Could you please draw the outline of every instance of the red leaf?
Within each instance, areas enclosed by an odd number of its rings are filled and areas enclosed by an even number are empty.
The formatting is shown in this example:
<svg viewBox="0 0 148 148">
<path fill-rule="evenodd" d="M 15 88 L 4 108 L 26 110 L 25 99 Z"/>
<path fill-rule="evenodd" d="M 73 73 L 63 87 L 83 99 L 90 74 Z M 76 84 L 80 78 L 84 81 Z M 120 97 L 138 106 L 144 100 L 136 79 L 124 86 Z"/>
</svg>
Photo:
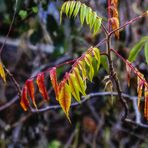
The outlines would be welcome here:
<svg viewBox="0 0 148 148">
<path fill-rule="evenodd" d="M 28 111 L 27 110 L 29 106 L 29 101 L 27 95 L 27 89 L 26 85 L 25 85 L 22 91 L 22 95 L 20 104 L 24 110 L 24 111 Z"/>
<path fill-rule="evenodd" d="M 39 73 L 37 76 L 37 80 L 36 80 L 39 90 L 39 91 L 42 95 L 45 101 L 47 101 L 49 99 L 48 94 L 46 88 L 44 84 L 44 73 Z"/>
<path fill-rule="evenodd" d="M 35 106 L 36 109 L 37 107 L 35 100 L 35 96 L 34 95 L 35 91 L 33 81 L 34 80 L 30 79 L 26 81 L 26 85 L 28 90 L 29 95 L 32 101 L 34 106 Z"/>
<path fill-rule="evenodd" d="M 56 98 L 56 100 L 58 100 L 59 90 L 59 86 L 57 80 L 56 67 L 54 67 L 49 71 L 50 73 L 50 77 L 53 88 L 55 92 Z"/>
</svg>

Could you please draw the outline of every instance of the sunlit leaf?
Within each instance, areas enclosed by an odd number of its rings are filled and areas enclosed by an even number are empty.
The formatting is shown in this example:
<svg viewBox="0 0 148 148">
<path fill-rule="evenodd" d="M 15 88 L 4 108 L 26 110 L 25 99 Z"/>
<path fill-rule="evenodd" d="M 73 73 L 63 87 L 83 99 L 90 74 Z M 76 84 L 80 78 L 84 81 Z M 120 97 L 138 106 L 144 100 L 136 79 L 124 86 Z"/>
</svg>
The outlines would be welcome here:
<svg viewBox="0 0 148 148">
<path fill-rule="evenodd" d="M 56 98 L 56 100 L 58 100 L 59 88 L 57 80 L 56 67 L 53 67 L 50 71 L 50 77 L 53 88 L 55 92 Z"/>
<path fill-rule="evenodd" d="M 69 1 L 66 3 L 66 10 L 65 8 L 66 11 L 65 12 L 67 16 L 68 16 L 70 8 L 70 4 L 71 5 Z"/>
<path fill-rule="evenodd" d="M 86 5 L 82 4 L 81 6 L 80 15 L 80 21 L 82 25 L 83 25 L 86 15 L 87 8 L 86 10 Z"/>
<path fill-rule="evenodd" d="M 70 5 L 70 10 L 69 15 L 71 18 L 72 13 L 73 13 L 76 2 L 74 1 L 72 1 Z"/>
<path fill-rule="evenodd" d="M 24 111 L 27 111 L 29 106 L 29 101 L 27 95 L 27 87 L 26 84 L 23 88 L 21 97 L 21 101 L 20 104 Z"/>
<path fill-rule="evenodd" d="M 69 86 L 70 86 L 73 97 L 79 102 L 80 102 L 80 94 L 78 88 L 79 87 L 77 81 L 76 83 L 76 78 L 74 74 L 72 73 L 70 73 L 68 77 L 69 77 L 68 80 Z"/>
<path fill-rule="evenodd" d="M 6 82 L 6 78 L 5 71 L 4 71 L 2 63 L 0 61 L 0 77 L 4 80 L 2 81 Z"/>
<path fill-rule="evenodd" d="M 98 33 L 100 29 L 102 20 L 102 18 L 98 18 L 100 19 L 96 19 L 94 23 L 94 30 L 93 35 L 97 35 L 95 34 Z"/>
<path fill-rule="evenodd" d="M 145 58 L 148 65 L 148 41 L 147 41 L 144 46 L 144 50 Z"/>
<path fill-rule="evenodd" d="M 94 70 L 92 64 L 92 57 L 88 54 L 85 55 L 85 60 L 89 68 L 89 74 L 88 72 L 89 80 L 91 81 L 91 83 L 94 75 Z"/>
<path fill-rule="evenodd" d="M 84 82 L 81 77 L 79 71 L 77 67 L 76 66 L 73 70 L 76 78 L 75 82 L 76 81 L 78 85 L 78 88 L 77 89 L 85 96 L 86 95 L 85 90 L 86 92 L 86 87 Z"/>
<path fill-rule="evenodd" d="M 59 103 L 61 106 L 69 121 L 70 121 L 69 115 L 69 111 L 71 103 L 71 90 L 68 84 L 64 81 L 60 82 L 64 84 L 60 84 L 63 86 L 59 88 L 61 88 L 61 89 L 59 93 Z"/>
<path fill-rule="evenodd" d="M 90 24 L 91 16 L 92 10 L 93 9 L 90 8 L 86 9 L 86 23 L 89 24 Z"/>
<path fill-rule="evenodd" d="M 74 17 L 76 17 L 80 9 L 81 5 L 82 4 L 78 1 L 76 4 L 74 12 L 73 11 Z"/>
<path fill-rule="evenodd" d="M 35 106 L 36 109 L 37 107 L 35 100 L 35 95 L 34 97 L 35 93 L 34 95 L 35 91 L 33 81 L 34 80 L 30 79 L 26 81 L 26 85 L 28 90 L 29 95 L 32 101 L 34 106 Z"/>
<path fill-rule="evenodd" d="M 72 17 L 73 15 L 75 18 L 78 14 L 79 12 L 80 16 L 80 21 L 82 26 L 83 25 L 85 20 L 87 21 L 85 22 L 89 25 L 90 29 L 90 31 L 93 27 L 94 25 L 94 31 L 93 29 L 94 36 L 99 30 L 102 22 L 102 18 L 98 16 L 97 16 L 96 12 L 95 12 L 89 7 L 79 1 L 68 1 L 64 2 L 64 3 L 61 8 L 60 15 L 60 23 L 62 20 L 62 13 L 66 13 L 67 16 Z"/>
<path fill-rule="evenodd" d="M 100 54 L 100 50 L 97 48 L 93 48 L 93 52 L 95 57 L 97 61 L 97 71 L 99 69 L 101 61 Z"/>
<path fill-rule="evenodd" d="M 139 53 L 142 49 L 142 48 L 147 41 L 148 43 L 148 36 L 146 36 L 142 38 L 141 39 L 138 43 L 137 42 L 131 50 L 129 54 L 128 60 L 131 62 L 133 62 L 137 57 Z M 147 52 L 146 49 L 145 52 Z M 147 45 L 146 44 L 146 46 L 147 46 Z"/>
<path fill-rule="evenodd" d="M 43 97 L 46 102 L 49 98 L 46 88 L 44 82 L 44 73 L 40 73 L 37 75 L 36 82 L 38 86 L 39 90 L 39 91 Z"/>
<path fill-rule="evenodd" d="M 111 25 L 113 30 L 115 30 L 115 29 L 119 28 L 119 19 L 117 17 L 113 17 L 111 18 L 110 19 Z M 118 29 L 115 33 L 115 35 L 117 38 L 118 40 L 119 38 L 119 31 Z"/>
</svg>

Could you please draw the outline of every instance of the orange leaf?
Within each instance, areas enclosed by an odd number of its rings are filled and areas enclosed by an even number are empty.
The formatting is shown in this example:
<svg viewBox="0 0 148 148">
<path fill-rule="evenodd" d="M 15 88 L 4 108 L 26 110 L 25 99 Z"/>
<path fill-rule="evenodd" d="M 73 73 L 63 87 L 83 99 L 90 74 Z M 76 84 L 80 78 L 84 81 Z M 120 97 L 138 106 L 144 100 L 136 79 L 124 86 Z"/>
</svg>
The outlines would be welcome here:
<svg viewBox="0 0 148 148">
<path fill-rule="evenodd" d="M 144 116 L 148 121 L 148 87 L 146 86 L 145 85 L 145 89 L 144 96 L 145 94 L 145 99 L 144 112 Z"/>
<path fill-rule="evenodd" d="M 29 101 L 27 95 L 27 86 L 24 86 L 24 87 L 22 91 L 22 95 L 20 104 L 24 110 L 24 111 L 28 111 L 27 110 L 29 106 Z"/>
<path fill-rule="evenodd" d="M 48 95 L 44 82 L 44 73 L 39 73 L 37 76 L 37 80 L 36 80 L 39 90 L 39 91 L 42 95 L 45 101 L 47 101 L 49 99 Z"/>
<path fill-rule="evenodd" d="M 35 106 L 36 109 L 37 107 L 35 100 L 35 96 L 34 95 L 35 91 L 33 81 L 34 80 L 30 79 L 26 81 L 26 85 L 29 93 L 29 95 L 32 101 L 34 106 Z"/>
<path fill-rule="evenodd" d="M 119 28 L 119 19 L 116 17 L 112 17 L 111 19 L 110 17 L 111 26 L 112 24 L 112 29 L 114 30 L 118 28 Z M 115 32 L 115 36 L 116 36 L 118 40 L 119 38 L 119 30 Z"/>
<path fill-rule="evenodd" d="M 115 6 L 116 8 L 118 4 L 118 0 L 111 0 L 111 5 Z"/>
<path fill-rule="evenodd" d="M 118 18 L 118 13 L 117 9 L 113 6 L 109 6 L 108 9 L 110 9 L 112 13 L 112 16 Z"/>
<path fill-rule="evenodd" d="M 59 88 L 57 80 L 56 67 L 54 67 L 49 71 L 50 73 L 50 77 L 53 88 L 55 92 L 56 98 L 56 100 L 58 100 L 59 90 Z"/>
<path fill-rule="evenodd" d="M 71 103 L 71 90 L 69 86 L 66 82 L 66 81 L 63 80 L 60 84 L 60 86 L 63 86 L 59 88 L 62 90 L 60 90 L 59 95 L 59 103 L 61 106 L 69 121 L 71 122 L 69 116 L 69 111 Z"/>
</svg>

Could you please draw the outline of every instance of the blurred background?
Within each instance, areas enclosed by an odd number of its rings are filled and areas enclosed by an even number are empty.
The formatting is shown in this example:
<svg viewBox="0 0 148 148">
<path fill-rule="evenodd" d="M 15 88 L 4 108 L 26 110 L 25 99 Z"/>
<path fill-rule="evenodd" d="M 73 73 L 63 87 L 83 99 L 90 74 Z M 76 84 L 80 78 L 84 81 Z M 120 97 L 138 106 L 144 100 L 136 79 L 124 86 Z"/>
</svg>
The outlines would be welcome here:
<svg viewBox="0 0 148 148">
<path fill-rule="evenodd" d="M 0 148 L 21 148 L 25 147 L 28 148 L 32 147 L 41 148 L 82 148 L 117 147 L 148 148 L 148 128 L 140 127 L 121 122 L 121 118 L 123 114 L 124 110 L 117 97 L 103 96 L 98 96 L 94 97 L 80 105 L 71 108 L 70 113 L 72 124 L 69 123 L 66 117 L 61 109 L 51 110 L 41 113 L 24 112 L 21 107 L 17 98 L 17 90 L 9 77 L 7 77 L 7 84 L 4 84 L 0 78 Z M 61 25 L 59 12 L 64 0 L 44 0 L 40 1 L 36 0 L 18 0 L 17 7 L 14 0 L 0 0 L 0 46 L 3 44 L 9 29 L 15 9 L 16 14 L 13 26 L 5 44 L 2 54 L 2 60 L 4 64 L 11 72 L 22 88 L 24 83 L 27 79 L 48 68 L 78 57 L 83 53 L 91 46 L 95 45 L 101 41 L 105 36 L 102 30 L 95 36 L 92 35 L 87 25 L 81 26 L 79 19 L 70 19 L 63 15 L 63 21 Z M 145 18 L 142 19 L 121 31 L 119 40 L 112 38 L 112 45 L 124 58 L 128 58 L 129 52 L 136 42 L 138 42 L 143 36 L 148 35 L 148 20 Z M 124 24 L 127 21 L 141 14 L 148 9 L 148 0 L 125 0 L 119 2 L 119 6 L 120 24 Z M 133 73 L 131 76 L 131 84 L 130 88 L 127 86 L 126 71 L 124 63 L 114 55 L 113 57 L 115 69 L 120 80 L 123 92 L 132 96 L 137 96 L 136 90 L 137 86 L 137 78 Z M 104 92 L 105 83 L 102 79 L 107 75 L 108 71 L 107 63 L 105 57 L 102 57 L 102 64 L 98 73 L 96 73 L 92 83 L 87 82 L 87 94 L 99 92 Z M 107 16 L 107 4 L 106 0 L 80 0 L 84 2 L 105 19 L 104 23 L 106 26 Z M 144 75 L 148 81 L 148 68 L 144 56 L 143 51 L 141 51 L 134 64 Z M 50 101 L 41 105 L 42 108 L 50 105 L 54 105 L 58 104 L 55 98 L 49 79 L 49 75 L 47 72 L 46 79 L 47 88 L 50 97 Z M 128 117 L 133 120 L 137 120 L 136 112 L 134 107 L 135 99 L 126 98 L 129 108 L 129 113 Z M 70 69 L 70 65 L 65 65 L 57 70 L 59 80 L 61 80 L 65 72 Z M 17 100 L 10 106 L 3 109 L 3 105 L 14 99 Z M 36 92 L 36 99 L 39 104 L 43 100 L 38 92 Z M 143 117 L 143 110 L 141 118 L 142 123 L 148 124 Z M 100 47 L 101 52 L 105 51 L 105 44 Z"/>
</svg>

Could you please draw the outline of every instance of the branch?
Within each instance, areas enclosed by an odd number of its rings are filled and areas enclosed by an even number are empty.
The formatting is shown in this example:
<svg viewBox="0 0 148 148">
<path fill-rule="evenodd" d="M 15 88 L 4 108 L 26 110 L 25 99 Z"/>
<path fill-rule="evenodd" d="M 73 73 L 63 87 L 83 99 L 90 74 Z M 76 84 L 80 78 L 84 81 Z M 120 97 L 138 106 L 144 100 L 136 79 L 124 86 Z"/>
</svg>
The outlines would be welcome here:
<svg viewBox="0 0 148 148">
<path fill-rule="evenodd" d="M 71 106 L 72 107 L 77 106 L 82 104 L 91 98 L 99 96 L 108 96 L 113 95 L 114 96 L 118 96 L 118 93 L 116 92 L 99 92 L 97 93 L 91 93 L 86 96 L 82 96 L 82 102 L 81 100 L 79 104 L 79 102 L 72 103 Z M 59 105 L 52 105 L 54 106 L 50 106 L 36 110 L 36 109 L 31 108 L 31 112 L 36 113 L 44 112 L 50 110 L 55 109 L 59 109 L 62 107 Z M 123 93 L 121 95 L 126 98 L 129 98 L 130 100 L 137 99 L 137 97 L 135 96 L 131 96 L 127 94 Z"/>
<path fill-rule="evenodd" d="M 142 18 L 143 17 L 147 16 L 148 14 L 148 12 L 146 12 L 141 15 L 137 17 L 136 17 L 129 21 L 124 24 L 118 28 L 110 32 L 109 35 L 110 36 L 117 31 L 120 30 L 129 25 Z"/>
<path fill-rule="evenodd" d="M 123 62 L 129 66 L 132 70 L 141 80 L 145 85 L 148 89 L 148 84 L 146 80 L 142 78 L 140 74 L 138 72 L 136 68 L 127 60 L 122 57 L 115 49 L 111 48 L 111 51 L 115 53 L 115 55 L 119 57 Z"/>
<path fill-rule="evenodd" d="M 107 48 L 108 58 L 109 66 L 110 74 L 110 78 L 113 79 L 116 85 L 117 93 L 118 91 L 118 96 L 123 106 L 125 111 L 123 116 L 122 117 L 122 121 L 123 121 L 127 118 L 128 112 L 128 106 L 125 100 L 124 99 L 123 97 L 122 99 L 122 91 L 120 85 L 119 80 L 114 70 L 113 64 L 111 56 L 110 41 L 110 37 L 112 36 L 107 35 Z"/>
</svg>

